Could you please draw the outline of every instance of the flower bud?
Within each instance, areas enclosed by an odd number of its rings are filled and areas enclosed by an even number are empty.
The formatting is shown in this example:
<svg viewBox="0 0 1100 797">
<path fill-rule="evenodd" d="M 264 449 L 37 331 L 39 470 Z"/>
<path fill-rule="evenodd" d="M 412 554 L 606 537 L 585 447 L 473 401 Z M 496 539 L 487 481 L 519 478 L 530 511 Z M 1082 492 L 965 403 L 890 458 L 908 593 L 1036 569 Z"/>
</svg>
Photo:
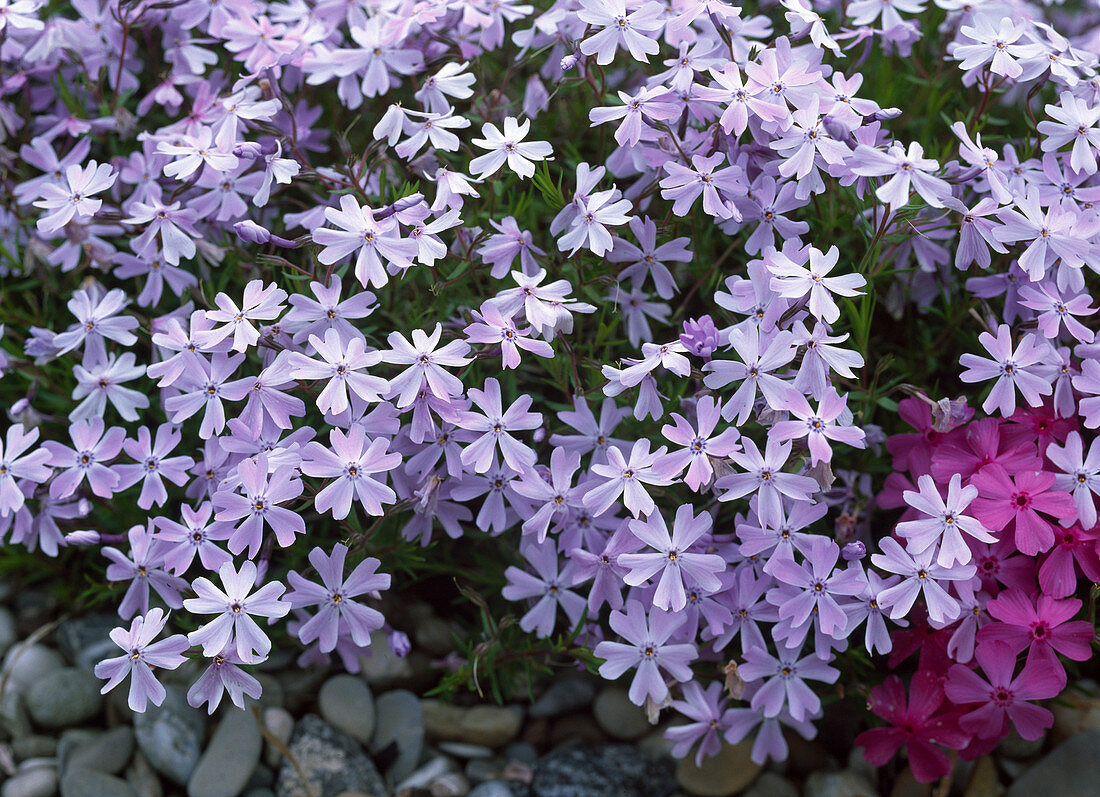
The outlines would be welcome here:
<svg viewBox="0 0 1100 797">
<path fill-rule="evenodd" d="M 74 546 L 79 546 L 94 545 L 100 543 L 100 534 L 92 530 L 76 530 L 65 535 L 65 541 L 67 545 Z"/>
<path fill-rule="evenodd" d="M 865 557 L 867 552 L 865 544 L 859 541 L 854 541 L 847 544 L 842 548 L 841 555 L 845 561 L 857 561 Z"/>
<path fill-rule="evenodd" d="M 408 636 L 403 632 L 395 630 L 388 635 L 388 643 L 393 653 L 400 658 L 404 658 L 408 656 L 411 651 L 411 643 Z"/>
</svg>

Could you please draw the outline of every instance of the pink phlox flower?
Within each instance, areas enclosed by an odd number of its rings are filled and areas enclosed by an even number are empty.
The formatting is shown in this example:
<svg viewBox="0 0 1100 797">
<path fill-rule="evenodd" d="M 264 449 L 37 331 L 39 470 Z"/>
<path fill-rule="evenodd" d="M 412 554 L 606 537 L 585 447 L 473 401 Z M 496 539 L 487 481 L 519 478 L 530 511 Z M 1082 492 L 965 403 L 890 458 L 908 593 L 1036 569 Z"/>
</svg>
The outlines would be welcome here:
<svg viewBox="0 0 1100 797">
<path fill-rule="evenodd" d="M 1008 588 L 986 603 L 986 611 L 998 622 L 988 624 L 982 628 L 978 636 L 979 647 L 991 640 L 997 640 L 1007 644 L 1015 655 L 1027 649 L 1027 664 L 1050 673 L 1065 673 L 1058 658 L 1058 652 L 1074 661 L 1087 661 L 1092 655 L 1091 644 L 1095 635 L 1092 624 L 1086 620 L 1071 620 L 1081 610 L 1082 602 L 1075 598 L 1059 599 L 1043 594 L 1033 597 L 1018 588 Z"/>
<path fill-rule="evenodd" d="M 1036 44 L 1017 43 L 1027 29 L 1021 20 L 995 14 L 975 14 L 972 25 L 961 25 L 958 32 L 963 36 L 949 48 L 951 57 L 961 60 L 959 67 L 964 70 L 973 70 L 988 64 L 989 72 L 1015 80 L 1023 74 L 1023 68 L 1017 60 L 1032 57 L 1041 50 Z"/>
<path fill-rule="evenodd" d="M 767 87 L 751 81 L 746 85 L 735 62 L 727 62 L 720 71 L 714 68 L 709 69 L 709 73 L 714 82 L 708 87 L 696 88 L 696 95 L 703 100 L 724 106 L 719 123 L 725 133 L 740 137 L 748 126 L 751 117 L 767 122 L 785 119 L 789 113 L 784 105 L 770 102 Z"/>
<path fill-rule="evenodd" d="M 256 563 L 246 560 L 236 571 L 231 563 L 222 564 L 218 572 L 225 591 L 221 590 L 205 577 L 197 578 L 191 586 L 198 597 L 185 600 L 184 607 L 187 611 L 201 615 L 217 616 L 187 636 L 191 645 L 203 645 L 204 656 L 214 657 L 233 642 L 239 659 L 248 664 L 256 663 L 266 658 L 271 649 L 271 642 L 252 617 L 283 618 L 291 608 L 290 603 L 280 599 L 286 588 L 279 582 L 271 582 L 253 591 L 258 575 Z"/>
<path fill-rule="evenodd" d="M 188 648 L 188 641 L 183 635 L 177 634 L 156 642 L 152 641 L 163 630 L 168 618 L 161 608 L 153 608 L 145 615 L 134 618 L 128 631 L 120 626 L 110 632 L 110 639 L 124 651 L 123 655 L 103 660 L 95 665 L 94 671 L 95 677 L 107 680 L 100 693 L 105 694 L 116 687 L 127 675 L 131 676 L 128 703 L 131 710 L 140 713 L 144 712 L 148 704 L 161 705 L 166 695 L 166 689 L 156 680 L 151 668 L 176 669 L 187 660 L 183 654 Z"/>
<path fill-rule="evenodd" d="M 609 620 L 612 630 L 627 642 L 602 641 L 595 648 L 594 655 L 605 660 L 599 668 L 600 675 L 613 681 L 631 669 L 636 669 L 628 693 L 630 701 L 636 705 L 642 706 L 647 698 L 657 704 L 663 703 L 669 696 L 669 691 L 661 672 L 665 672 L 676 681 L 685 682 L 692 678 L 690 662 L 697 657 L 696 645 L 685 643 L 668 643 L 684 622 L 681 614 L 653 607 L 647 612 L 642 603 L 636 600 L 629 600 L 624 612 L 612 611 Z"/>
<path fill-rule="evenodd" d="M 660 512 L 653 512 L 647 519 L 630 521 L 629 527 L 632 534 L 655 551 L 619 554 L 617 563 L 630 570 L 622 579 L 630 586 L 638 586 L 660 574 L 653 600 L 654 607 L 680 612 L 686 605 L 685 580 L 705 593 L 713 593 L 722 586 L 718 576 L 725 570 L 725 562 L 721 556 L 691 550 L 702 536 L 710 532 L 713 518 L 705 511 L 695 516 L 690 505 L 681 505 L 676 512 L 673 529 L 670 533 Z"/>
<path fill-rule="evenodd" d="M 300 626 L 297 635 L 304 645 L 319 639 L 320 650 L 326 653 L 334 650 L 340 637 L 347 636 L 362 649 L 371 645 L 371 633 L 384 625 L 383 615 L 357 598 L 363 595 L 378 599 L 381 591 L 391 587 L 391 575 L 378 572 L 379 560 L 373 557 L 364 558 L 345 578 L 344 571 L 348 548 L 340 542 L 333 546 L 331 555 L 326 555 L 321 547 L 313 547 L 308 558 L 322 583 L 318 585 L 292 570 L 287 576 L 291 589 L 284 597 L 294 609 L 319 606 L 317 613 Z"/>
<path fill-rule="evenodd" d="M 1056 541 L 1052 523 L 1037 513 L 1041 512 L 1063 521 L 1072 518 L 1078 513 L 1073 498 L 1069 493 L 1054 489 L 1057 474 L 1043 471 L 1020 471 L 1013 476 L 1001 465 L 995 463 L 986 466 L 971 478 L 971 484 L 978 488 L 979 495 L 970 506 L 974 515 L 984 526 L 994 531 L 1001 531 L 1014 521 L 1015 543 L 1021 553 L 1031 556 L 1050 549 Z"/>
<path fill-rule="evenodd" d="M 958 719 L 961 729 L 980 738 L 999 739 L 1007 733 L 1010 719 L 1021 737 L 1031 740 L 1039 739 L 1053 723 L 1053 714 L 1047 709 L 1027 702 L 1055 697 L 1064 688 L 1064 680 L 1054 673 L 1029 664 L 1014 678 L 1016 658 L 1008 644 L 994 640 L 979 645 L 975 653 L 976 663 L 989 680 L 984 679 L 967 665 L 957 664 L 951 667 L 945 689 L 948 699 L 957 705 L 977 706 Z"/>
<path fill-rule="evenodd" d="M 956 563 L 964 565 L 971 561 L 972 554 L 962 535 L 964 531 L 968 536 L 985 543 L 993 543 L 997 540 L 980 522 L 963 513 L 978 494 L 978 488 L 972 485 L 962 487 L 960 474 L 954 474 L 948 485 L 946 501 L 931 475 L 924 474 L 918 478 L 919 492 L 905 491 L 903 497 L 908 504 L 926 517 L 899 523 L 896 528 L 897 535 L 906 540 L 906 547 L 912 554 L 920 554 L 931 548 L 939 549 L 936 560 L 939 565 L 949 568 Z"/>
<path fill-rule="evenodd" d="M 793 112 L 790 125 L 780 138 L 770 142 L 769 146 L 784 158 L 778 168 L 779 174 L 786 178 L 794 177 L 798 181 L 795 196 L 801 200 L 808 199 L 811 195 L 823 192 L 825 188 L 819 169 L 822 163 L 837 166 L 843 164 L 850 153 L 848 146 L 832 138 L 824 125 L 824 121 L 819 112 L 819 97 L 813 97 L 808 105 Z"/>
<path fill-rule="evenodd" d="M 958 377 L 965 383 L 975 383 L 993 379 L 997 380 L 982 406 L 985 412 L 991 413 L 996 407 L 1004 417 L 1010 416 L 1016 409 L 1015 392 L 1017 388 L 1030 406 L 1040 406 L 1043 397 L 1052 394 L 1050 378 L 1044 375 L 1044 364 L 1049 358 L 1049 344 L 1044 340 L 1030 333 L 1023 336 L 1014 350 L 1011 341 L 1011 328 L 1006 324 L 1000 324 L 996 337 L 986 332 L 979 334 L 979 341 L 990 354 L 991 359 L 964 352 L 959 361 L 961 366 L 967 369 Z"/>
<path fill-rule="evenodd" d="M 931 457 L 931 472 L 935 479 L 941 482 L 950 480 L 951 476 L 958 473 L 964 480 L 968 480 L 986 465 L 997 463 L 1010 472 L 1018 472 L 1022 470 L 1040 470 L 1042 466 L 1033 442 L 1010 445 L 1002 431 L 1003 421 L 993 418 L 985 418 L 969 424 L 963 435 L 952 435 L 934 450 Z M 916 472 L 927 471 L 928 467 L 919 467 L 920 463 L 910 463 L 909 467 Z"/>
<path fill-rule="evenodd" d="M 628 569 L 617 564 L 619 554 L 635 551 L 643 544 L 630 532 L 626 522 L 622 522 L 613 534 L 600 536 L 586 547 L 575 547 L 566 552 L 572 564 L 573 587 L 592 580 L 592 584 L 588 589 L 587 607 L 590 615 L 595 615 L 605 602 L 613 610 L 621 610 L 624 604 L 622 595 L 623 577 Z"/>
<path fill-rule="evenodd" d="M 559 571 L 559 555 L 555 544 L 538 544 L 526 543 L 521 546 L 520 552 L 535 570 L 537 576 L 513 566 L 508 567 L 505 573 L 508 583 L 501 592 L 506 600 L 515 601 L 538 598 L 534 605 L 520 620 L 520 626 L 523 630 L 543 638 L 551 636 L 556 623 L 558 606 L 564 611 L 571 625 L 577 624 L 585 610 L 585 599 L 569 588 L 573 581 L 570 564 Z"/>
<path fill-rule="evenodd" d="M 864 748 L 864 755 L 872 766 L 882 767 L 904 746 L 915 778 L 921 783 L 931 783 L 951 772 L 952 764 L 940 746 L 961 750 L 967 743 L 970 736 L 958 728 L 958 715 L 949 703 L 941 712 L 945 699 L 943 679 L 930 670 L 920 669 L 912 677 L 908 699 L 901 679 L 896 675 L 889 675 L 885 682 L 871 690 L 870 709 L 889 723 L 889 727 L 871 729 L 860 734 L 855 741 L 856 745 Z"/>
</svg>

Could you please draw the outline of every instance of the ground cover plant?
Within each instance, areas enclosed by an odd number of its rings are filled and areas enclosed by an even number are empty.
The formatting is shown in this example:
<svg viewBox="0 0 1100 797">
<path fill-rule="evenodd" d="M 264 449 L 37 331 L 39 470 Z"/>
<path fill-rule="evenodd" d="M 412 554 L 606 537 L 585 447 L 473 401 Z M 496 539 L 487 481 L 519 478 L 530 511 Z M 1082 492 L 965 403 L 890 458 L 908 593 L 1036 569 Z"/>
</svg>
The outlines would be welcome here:
<svg viewBox="0 0 1100 797">
<path fill-rule="evenodd" d="M 789 1 L 738 6 L 718 0 L 507 2 L 499 0 L 0 1 L 1 382 L 7 419 L 0 452 L 0 514 L 5 566 L 53 585 L 76 610 L 104 604 L 118 608 L 117 655 L 98 664 L 105 691 L 124 684 L 135 712 L 165 697 L 156 673 L 197 657 L 209 665 L 187 694 L 195 707 L 259 696 L 251 670 L 278 646 L 297 646 L 302 665 L 335 660 L 354 673 L 382 629 L 399 656 L 411 641 L 379 611 L 381 593 L 427 597 L 467 627 L 437 689 L 512 698 L 551 665 L 579 666 L 622 681 L 654 720 L 672 715 L 676 755 L 700 759 L 750 737 L 756 761 L 787 756 L 783 727 L 810 739 L 826 703 L 854 694 L 866 700 L 865 757 L 880 766 L 901 752 L 918 781 L 934 781 L 1014 731 L 1033 740 L 1053 723 L 1049 706 L 1083 670 L 1095 647 L 1100 391 L 1094 273 L 1100 269 L 1100 13 L 1094 4 L 937 0 Z"/>
</svg>

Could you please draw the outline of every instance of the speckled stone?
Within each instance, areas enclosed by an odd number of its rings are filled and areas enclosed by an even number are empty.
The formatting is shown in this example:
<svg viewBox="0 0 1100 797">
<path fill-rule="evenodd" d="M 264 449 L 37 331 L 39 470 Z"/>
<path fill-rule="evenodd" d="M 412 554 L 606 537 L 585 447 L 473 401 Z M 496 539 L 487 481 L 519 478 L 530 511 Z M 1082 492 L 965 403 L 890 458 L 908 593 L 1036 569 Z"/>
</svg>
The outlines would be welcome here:
<svg viewBox="0 0 1100 797">
<path fill-rule="evenodd" d="M 572 749 L 549 754 L 536 764 L 531 789 L 533 797 L 657 797 L 671 797 L 678 789 L 671 763 L 651 761 L 635 747 L 624 745 L 608 745 Z"/>
<path fill-rule="evenodd" d="M 290 752 L 305 776 L 306 784 L 289 760 L 283 760 L 275 790 L 277 797 L 334 797 L 342 792 L 355 791 L 383 795 L 387 793 L 386 785 L 372 762 L 352 737 L 328 724 L 318 716 L 309 714 L 298 722 L 289 746 Z"/>
</svg>

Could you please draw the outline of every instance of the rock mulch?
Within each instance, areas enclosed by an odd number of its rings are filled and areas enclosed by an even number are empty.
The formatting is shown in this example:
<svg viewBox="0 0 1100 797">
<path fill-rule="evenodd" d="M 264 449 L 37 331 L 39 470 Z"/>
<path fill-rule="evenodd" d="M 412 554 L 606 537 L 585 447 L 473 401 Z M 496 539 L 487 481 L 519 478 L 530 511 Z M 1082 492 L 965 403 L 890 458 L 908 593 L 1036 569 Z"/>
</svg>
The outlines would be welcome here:
<svg viewBox="0 0 1100 797">
<path fill-rule="evenodd" d="M 103 697 L 90 669 L 104 652 L 88 653 L 115 620 L 107 615 L 69 620 L 43 639 L 19 641 L 14 616 L 0 606 L 0 797 L 435 797 L 932 797 L 932 787 L 917 783 L 900 764 L 879 772 L 850 747 L 858 714 L 850 709 L 825 716 L 819 738 L 809 742 L 790 735 L 790 760 L 762 767 L 750 760 L 751 742 L 729 746 L 697 767 L 692 759 L 673 761 L 668 743 L 619 687 L 571 671 L 552 681 L 534 703 L 502 706 L 449 704 L 418 695 L 431 678 L 429 657 L 394 657 L 380 635 L 375 656 L 362 659 L 361 674 L 296 669 L 291 655 L 278 655 L 258 676 L 265 686 L 262 701 L 242 711 L 226 702 L 211 716 L 186 704 L 186 688 L 197 673 L 186 670 L 164 674 L 167 692 L 163 705 L 136 716 L 127 708 L 125 687 Z M 1063 797 L 1100 794 L 1093 762 L 1100 743 L 1100 687 L 1087 682 L 1055 706 L 1056 726 L 1039 742 L 1010 738 L 992 755 L 958 765 L 949 792 L 952 797 Z M 442 626 L 431 640 L 433 652 L 444 649 Z"/>
</svg>

